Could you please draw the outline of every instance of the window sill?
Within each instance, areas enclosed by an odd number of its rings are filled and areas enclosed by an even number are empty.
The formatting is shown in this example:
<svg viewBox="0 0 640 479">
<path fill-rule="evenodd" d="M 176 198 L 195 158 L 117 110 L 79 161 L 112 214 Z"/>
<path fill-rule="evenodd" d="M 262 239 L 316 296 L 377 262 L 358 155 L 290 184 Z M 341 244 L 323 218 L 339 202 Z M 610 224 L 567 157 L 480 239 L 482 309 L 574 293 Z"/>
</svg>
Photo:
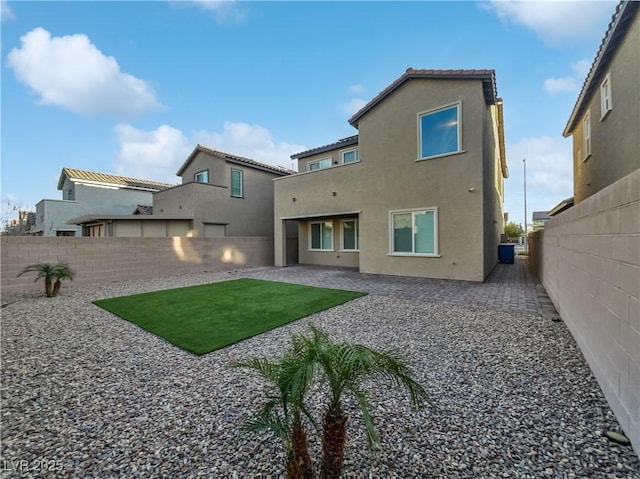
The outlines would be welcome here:
<svg viewBox="0 0 640 479">
<path fill-rule="evenodd" d="M 424 161 L 434 159 L 441 158 L 449 156 L 453 156 L 461 154 L 466 153 L 466 150 L 460 150 L 454 152 L 446 153 L 438 155 L 431 156 L 423 158 L 418 158 L 414 161 Z"/>
<path fill-rule="evenodd" d="M 611 112 L 612 110 L 611 108 L 605 112 L 600 118 L 600 120 L 601 122 L 605 120 Z"/>
<path fill-rule="evenodd" d="M 236 195 L 231 195 L 231 198 L 235 198 L 244 199 L 245 197 L 241 195 L 240 196 Z"/>
<path fill-rule="evenodd" d="M 584 157 L 582 161 L 583 163 L 590 159 L 592 155 L 591 153 L 589 154 L 585 157 Z"/>
<path fill-rule="evenodd" d="M 359 249 L 342 249 L 338 250 L 338 252 L 343 253 L 359 253 Z"/>
<path fill-rule="evenodd" d="M 390 256 L 399 257 L 414 257 L 439 258 L 442 256 L 438 254 L 420 253 L 389 253 L 386 255 Z"/>
<path fill-rule="evenodd" d="M 307 249 L 307 252 L 330 252 L 332 253 L 336 251 L 333 249 Z"/>
</svg>

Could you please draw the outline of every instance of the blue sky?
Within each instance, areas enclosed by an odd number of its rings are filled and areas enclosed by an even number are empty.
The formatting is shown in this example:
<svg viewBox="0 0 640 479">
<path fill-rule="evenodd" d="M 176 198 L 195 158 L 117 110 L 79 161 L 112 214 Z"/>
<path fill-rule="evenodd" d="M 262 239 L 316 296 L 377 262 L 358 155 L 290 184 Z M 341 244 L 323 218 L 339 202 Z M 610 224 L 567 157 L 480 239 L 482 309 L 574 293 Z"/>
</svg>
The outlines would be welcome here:
<svg viewBox="0 0 640 479">
<path fill-rule="evenodd" d="M 506 182 L 505 209 L 516 223 L 524 223 L 523 159 L 527 158 L 527 213 L 547 210 L 572 194 L 571 139 L 561 138 L 563 130 L 614 10 L 617 2 L 486 1 L 478 2 L 282 2 L 48 1 L 2 1 L 2 99 L 2 204 L 34 209 L 40 198 L 62 199 L 56 183 L 64 166 L 177 183 L 176 172 L 197 143 L 266 162 L 291 167 L 290 155 L 358 133 L 348 123 L 348 118 L 409 67 L 432 69 L 495 69 L 499 96 L 504 100 L 505 133 L 510 177 Z"/>
</svg>

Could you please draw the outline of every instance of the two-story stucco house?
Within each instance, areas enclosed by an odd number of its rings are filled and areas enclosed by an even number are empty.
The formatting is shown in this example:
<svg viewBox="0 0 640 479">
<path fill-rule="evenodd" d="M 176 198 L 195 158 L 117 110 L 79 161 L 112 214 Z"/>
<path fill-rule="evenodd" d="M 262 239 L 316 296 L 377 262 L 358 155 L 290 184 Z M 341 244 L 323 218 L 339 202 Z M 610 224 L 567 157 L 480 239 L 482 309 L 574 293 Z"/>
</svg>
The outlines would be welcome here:
<svg viewBox="0 0 640 479">
<path fill-rule="evenodd" d="M 574 205 L 640 168 L 640 2 L 630 1 L 619 3 L 588 74 L 564 131 L 563 137 L 573 136 Z"/>
<path fill-rule="evenodd" d="M 126 237 L 165 236 L 221 237 L 228 236 L 258 236 L 273 237 L 273 179 L 295 173 L 289 169 L 230 154 L 201 145 L 197 145 L 176 174 L 181 177 L 181 184 L 156 192 L 152 197 L 153 215 L 117 215 L 89 215 L 72 220 L 83 225 L 86 231 L 94 231 L 97 235 Z"/>
<path fill-rule="evenodd" d="M 129 214 L 139 205 L 152 205 L 152 193 L 174 186 L 167 183 L 152 181 L 65 167 L 62 171 L 56 188 L 62 192 L 63 199 L 59 200 L 51 199 L 44 199 L 37 203 L 35 225 L 30 234 L 45 236 L 82 236 L 83 231 L 81 226 L 67 223 L 73 218 L 91 213 L 114 214 Z"/>
<path fill-rule="evenodd" d="M 292 156 L 299 164 L 299 174 L 275 179 L 275 264 L 284 267 L 292 255 L 286 231 L 291 221 L 298 224 L 298 262 L 304 264 L 357 267 L 360 272 L 478 281 L 483 281 L 497 263 L 498 246 L 504 225 L 503 204 L 503 180 L 507 177 L 501 100 L 498 96 L 494 70 L 417 70 L 410 68 L 348 120 L 358 131 L 357 135 Z"/>
</svg>

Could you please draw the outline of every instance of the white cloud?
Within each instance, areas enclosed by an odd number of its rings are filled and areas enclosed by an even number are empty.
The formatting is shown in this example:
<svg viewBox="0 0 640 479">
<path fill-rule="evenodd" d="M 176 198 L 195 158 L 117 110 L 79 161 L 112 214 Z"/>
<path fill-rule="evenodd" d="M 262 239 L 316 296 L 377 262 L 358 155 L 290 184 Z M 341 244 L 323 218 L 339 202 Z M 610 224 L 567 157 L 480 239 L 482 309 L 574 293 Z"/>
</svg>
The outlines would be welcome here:
<svg viewBox="0 0 640 479">
<path fill-rule="evenodd" d="M 105 55 L 93 45 L 86 35 L 80 34 L 54 37 L 44 28 L 36 28 L 21 38 L 22 47 L 12 49 L 8 56 L 8 65 L 19 80 L 31 88 L 40 98 L 41 104 L 59 106 L 83 115 L 110 115 L 127 118 L 136 116 L 161 107 L 148 83 L 120 70 L 118 63 L 113 57 Z"/>
<path fill-rule="evenodd" d="M 550 93 L 567 92 L 576 92 L 579 88 L 580 84 L 579 84 L 577 79 L 573 77 L 561 77 L 559 78 L 550 78 L 545 80 L 544 85 L 545 90 Z"/>
<path fill-rule="evenodd" d="M 3 20 L 10 19 L 14 19 L 15 17 L 13 12 L 9 6 L 7 0 L 0 0 L 0 20 L 5 21 Z"/>
<path fill-rule="evenodd" d="M 512 1 L 492 0 L 486 8 L 492 10 L 504 21 L 524 26 L 535 32 L 543 41 L 553 44 L 560 44 L 568 40 L 580 40 L 588 38 L 600 38 L 604 35 L 606 26 L 615 9 L 616 2 L 604 1 L 594 1 L 590 2 L 580 1 Z"/>
<path fill-rule="evenodd" d="M 592 62 L 587 59 L 582 59 L 571 66 L 577 76 L 581 78 L 585 78 L 589 72 Z"/>
<path fill-rule="evenodd" d="M 186 159 L 195 146 L 185 136 L 179 129 L 164 125 L 152 131 L 139 130 L 129 125 L 122 124 L 115 127 L 116 138 L 120 147 L 114 166 L 117 173 L 122 175 L 151 180 L 179 183 L 180 179 L 175 175 L 178 169 Z"/>
<path fill-rule="evenodd" d="M 201 8 L 212 13 L 215 18 L 220 22 L 228 20 L 239 21 L 244 19 L 247 11 L 246 4 L 245 2 L 239 2 L 235 0 L 189 0 L 187 1 L 169 1 L 170 4 L 177 7 L 194 6 Z M 240 3 L 245 3 L 244 6 Z"/>
<path fill-rule="evenodd" d="M 345 107 L 346 111 L 351 115 L 355 114 L 357 112 L 363 107 L 367 104 L 367 101 L 361 98 L 355 98 L 351 100 L 345 105 Z"/>
<path fill-rule="evenodd" d="M 559 137 L 540 136 L 542 137 L 524 138 L 516 142 L 507 145 L 507 156 L 510 175 L 505 184 L 506 195 L 505 200 L 505 210 L 509 212 L 510 220 L 519 223 L 523 223 L 524 195 L 524 168 L 523 159 L 526 159 L 527 176 L 526 174 L 527 194 L 528 222 L 531 222 L 531 212 L 536 211 L 547 211 L 564 199 L 573 195 L 573 181 L 572 140 Z"/>
<path fill-rule="evenodd" d="M 556 78 L 556 77 L 549 78 L 545 80 L 544 85 L 545 90 L 551 94 L 563 92 L 578 93 L 588 73 L 592 63 L 589 60 L 583 59 L 571 65 L 571 69 L 575 72 L 573 75 Z"/>
<path fill-rule="evenodd" d="M 181 130 L 165 125 L 151 131 L 137 129 L 130 125 L 122 124 L 115 127 L 116 139 L 120 146 L 114 166 L 116 172 L 121 175 L 179 184 L 180 178 L 175 174 L 198 143 L 216 149 L 262 162 L 292 168 L 290 155 L 309 149 L 305 146 L 274 141 L 269 130 L 261 126 L 238 122 L 225 122 L 222 132 L 196 131 L 189 138 Z"/>
<path fill-rule="evenodd" d="M 364 86 L 360 84 L 355 84 L 348 87 L 349 94 L 350 93 L 358 95 L 362 94 L 365 90 Z"/>
<path fill-rule="evenodd" d="M 195 142 L 233 154 L 246 157 L 261 162 L 292 168 L 291 155 L 308 149 L 306 146 L 284 142 L 276 142 L 269 130 L 259 125 L 253 125 L 242 122 L 225 122 L 223 132 L 213 132 L 199 131 L 194 134 Z"/>
</svg>

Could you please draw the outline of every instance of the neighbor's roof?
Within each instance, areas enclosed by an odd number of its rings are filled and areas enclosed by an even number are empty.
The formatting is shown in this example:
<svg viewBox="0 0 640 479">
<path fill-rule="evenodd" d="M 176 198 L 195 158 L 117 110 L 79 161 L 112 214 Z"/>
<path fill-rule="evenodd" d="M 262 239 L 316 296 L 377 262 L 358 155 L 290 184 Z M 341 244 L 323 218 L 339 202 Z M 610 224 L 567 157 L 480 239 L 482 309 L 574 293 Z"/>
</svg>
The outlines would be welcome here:
<svg viewBox="0 0 640 479">
<path fill-rule="evenodd" d="M 347 137 L 330 144 L 315 148 L 291 155 L 291 159 L 298 159 L 307 157 L 327 151 L 333 150 L 337 148 L 350 146 L 358 144 L 358 134 L 353 136 Z"/>
<path fill-rule="evenodd" d="M 80 182 L 87 184 L 120 186 L 125 188 L 146 190 L 153 191 L 157 191 L 171 187 L 176 185 L 167 183 L 115 175 L 95 172 L 72 168 L 64 167 L 59 178 L 57 189 L 62 190 L 65 177 L 68 177 L 71 181 Z"/>
<path fill-rule="evenodd" d="M 211 148 L 198 144 L 180 168 L 176 174 L 180 177 L 191 161 L 196 157 L 199 152 L 206 153 L 221 158 L 226 161 L 260 170 L 282 175 L 288 175 L 296 173 L 296 172 L 287 168 L 276 165 L 272 165 L 256 161 L 248 158 L 242 157 Z"/>
<path fill-rule="evenodd" d="M 495 76 L 495 71 L 491 69 L 479 70 L 467 70 L 463 69 L 451 70 L 441 70 L 423 69 L 417 70 L 412 68 L 408 68 L 403 75 L 398 78 L 356 113 L 348 120 L 351 125 L 357 128 L 357 124 L 360 118 L 400 87 L 405 83 L 414 79 L 426 79 L 481 80 L 483 83 L 483 89 L 485 100 L 488 104 L 496 104 L 499 100 L 497 96 L 497 90 Z"/>
<path fill-rule="evenodd" d="M 562 200 L 559 204 L 554 207 L 548 212 L 549 216 L 553 217 L 566 210 L 570 208 L 574 205 L 574 198 L 573 196 L 566 199 Z"/>
<path fill-rule="evenodd" d="M 532 219 L 533 221 L 540 220 L 546 220 L 550 219 L 550 217 L 546 211 L 538 211 L 532 213 Z"/>
<path fill-rule="evenodd" d="M 135 215 L 152 215 L 153 213 L 153 206 L 147 205 L 137 205 L 136 209 L 134 210 L 132 214 Z"/>
<path fill-rule="evenodd" d="M 565 138 L 570 135 L 598 86 L 602 77 L 605 73 L 618 47 L 624 38 L 634 18 L 640 10 L 640 2 L 634 1 L 622 1 L 617 6 L 597 53 L 584 82 L 580 93 L 563 133 Z"/>
<path fill-rule="evenodd" d="M 172 220 L 193 220 L 194 216 L 176 215 L 138 215 L 100 214 L 89 214 L 67 220 L 65 224 L 74 225 L 82 225 L 90 223 L 113 221 L 115 220 L 122 221 L 143 221 L 148 222 Z"/>
</svg>

